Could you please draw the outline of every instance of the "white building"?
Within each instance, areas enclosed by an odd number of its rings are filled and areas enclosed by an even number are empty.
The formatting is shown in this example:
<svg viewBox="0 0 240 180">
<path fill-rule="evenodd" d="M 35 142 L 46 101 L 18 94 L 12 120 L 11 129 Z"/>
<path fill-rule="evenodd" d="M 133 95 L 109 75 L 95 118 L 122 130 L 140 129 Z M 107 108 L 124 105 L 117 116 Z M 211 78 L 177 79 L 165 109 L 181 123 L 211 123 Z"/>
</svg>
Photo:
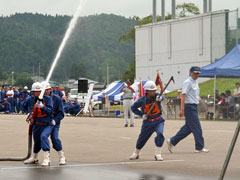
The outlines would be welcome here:
<svg viewBox="0 0 240 180">
<path fill-rule="evenodd" d="M 201 67 L 215 61 L 216 60 L 226 54 L 226 44 L 228 35 L 229 21 L 229 11 L 225 10 L 222 11 L 214 12 L 188 17 L 158 22 L 135 27 L 136 31 L 135 53 L 136 57 L 136 80 L 155 80 L 157 72 L 159 70 L 162 81 L 166 84 L 171 76 L 174 76 L 175 84 L 170 84 L 168 90 L 172 91 L 181 88 L 183 82 L 188 76 L 190 67 L 194 65 Z M 199 82 L 208 80 L 200 77 Z"/>
</svg>

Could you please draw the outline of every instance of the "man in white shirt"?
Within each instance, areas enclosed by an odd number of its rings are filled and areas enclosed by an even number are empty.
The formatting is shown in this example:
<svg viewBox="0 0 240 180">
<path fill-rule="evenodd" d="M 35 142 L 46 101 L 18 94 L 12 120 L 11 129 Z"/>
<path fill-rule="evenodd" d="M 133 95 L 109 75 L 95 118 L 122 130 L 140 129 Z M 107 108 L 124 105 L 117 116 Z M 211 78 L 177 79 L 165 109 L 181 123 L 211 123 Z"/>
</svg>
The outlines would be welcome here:
<svg viewBox="0 0 240 180">
<path fill-rule="evenodd" d="M 200 98 L 199 93 L 199 88 L 197 80 L 200 74 L 200 68 L 196 66 L 192 66 L 190 70 L 190 75 L 188 79 L 184 81 L 182 92 L 181 103 L 181 110 L 179 115 L 180 117 L 185 116 L 185 123 L 177 133 L 176 135 L 169 139 L 167 141 L 169 151 L 172 153 L 172 148 L 178 144 L 181 140 L 185 138 L 190 134 L 192 133 L 194 137 L 195 143 L 195 151 L 196 153 L 203 152 L 208 152 L 208 150 L 204 148 L 204 138 L 203 138 L 201 125 L 198 117 L 198 113 L 197 106 L 199 103 Z"/>
<path fill-rule="evenodd" d="M 135 92 L 133 88 L 131 86 L 131 80 L 127 80 L 126 82 L 127 86 L 124 86 L 121 90 L 122 93 L 123 91 L 123 99 L 124 115 L 125 124 L 124 127 L 128 127 L 128 114 L 130 111 L 130 127 L 134 127 L 134 115 L 132 111 L 131 110 L 131 106 L 133 103 L 133 93 Z"/>
<path fill-rule="evenodd" d="M 240 96 L 240 83 L 237 82 L 236 85 L 236 89 L 235 87 L 233 95 L 237 97 Z"/>
<path fill-rule="evenodd" d="M 9 89 L 6 94 L 7 98 L 7 100 L 10 104 L 11 108 L 13 107 L 13 100 L 14 92 L 12 86 L 9 86 Z M 13 109 L 11 109 L 11 114 L 13 111 Z"/>
</svg>

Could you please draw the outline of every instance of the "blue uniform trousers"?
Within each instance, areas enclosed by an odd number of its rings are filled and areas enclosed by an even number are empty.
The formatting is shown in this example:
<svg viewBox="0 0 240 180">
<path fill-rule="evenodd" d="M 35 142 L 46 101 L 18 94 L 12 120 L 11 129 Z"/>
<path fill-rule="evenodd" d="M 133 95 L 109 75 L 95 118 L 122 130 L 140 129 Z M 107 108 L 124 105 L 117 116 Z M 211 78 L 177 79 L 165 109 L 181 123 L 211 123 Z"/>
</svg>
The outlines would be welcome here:
<svg viewBox="0 0 240 180">
<path fill-rule="evenodd" d="M 22 111 L 23 113 L 23 106 L 24 100 L 19 100 L 18 107 L 19 107 L 19 111 Z"/>
<path fill-rule="evenodd" d="M 14 112 L 13 109 L 13 98 L 7 98 L 7 100 L 10 104 L 11 108 L 11 111 L 9 112 Z"/>
<path fill-rule="evenodd" d="M 34 148 L 33 152 L 36 153 L 37 153 L 42 149 L 44 151 L 50 151 L 50 147 L 48 138 L 52 132 L 52 131 L 54 127 L 53 125 L 45 125 L 47 126 L 42 125 L 34 124 L 33 129 Z"/>
<path fill-rule="evenodd" d="M 20 104 L 18 99 L 16 103 L 16 108 L 18 114 L 20 111 Z"/>
<path fill-rule="evenodd" d="M 202 130 L 201 125 L 199 120 L 198 115 L 197 105 L 191 104 L 185 104 L 184 107 L 185 125 L 181 127 L 181 128 L 175 136 L 170 139 L 171 142 L 174 146 L 179 142 L 186 137 L 192 132 L 195 140 L 195 148 L 196 150 L 200 150 L 204 148 L 204 139 L 202 135 Z"/>
<path fill-rule="evenodd" d="M 157 147 L 162 147 L 164 140 L 165 139 L 163 135 L 164 124 L 165 123 L 160 120 L 162 119 L 154 121 L 149 121 L 145 120 L 143 121 L 141 131 L 137 141 L 136 148 L 138 149 L 142 149 L 143 147 L 154 132 L 158 133 L 157 134 L 157 136 L 155 138 L 155 143 Z"/>
<path fill-rule="evenodd" d="M 13 110 L 11 111 L 15 113 L 17 108 L 18 108 L 17 105 L 18 107 L 17 103 L 17 99 L 15 99 L 13 98 L 11 110 Z"/>
<path fill-rule="evenodd" d="M 62 144 L 59 138 L 59 135 L 60 123 L 59 123 L 55 125 L 53 129 L 51 134 L 51 138 L 53 146 L 53 148 L 57 151 L 61 151 L 62 149 Z"/>
</svg>

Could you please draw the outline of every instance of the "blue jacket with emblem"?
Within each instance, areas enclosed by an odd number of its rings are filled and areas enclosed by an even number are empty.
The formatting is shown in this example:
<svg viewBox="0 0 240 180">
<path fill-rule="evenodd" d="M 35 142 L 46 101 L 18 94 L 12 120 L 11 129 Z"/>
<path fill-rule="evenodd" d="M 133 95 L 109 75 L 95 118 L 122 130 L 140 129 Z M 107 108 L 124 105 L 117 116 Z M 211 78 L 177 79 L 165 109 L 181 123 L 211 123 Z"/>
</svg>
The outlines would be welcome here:
<svg viewBox="0 0 240 180">
<path fill-rule="evenodd" d="M 38 100 L 37 98 L 33 96 L 29 96 L 25 101 L 23 105 L 23 107 L 24 109 L 29 111 L 30 112 L 35 108 L 36 112 L 36 116 L 35 121 L 36 121 L 45 125 L 47 125 L 52 121 L 53 117 L 53 105 L 52 100 L 50 96 L 44 95 L 43 100 L 43 104 L 44 104 L 43 108 L 39 108 L 35 107 L 36 104 Z"/>
<path fill-rule="evenodd" d="M 156 93 L 155 96 L 149 99 L 147 96 L 147 94 L 144 96 L 138 99 L 131 107 L 132 112 L 142 117 L 145 113 L 146 115 L 152 105 L 156 102 L 156 103 L 152 111 L 149 113 L 148 118 L 148 119 L 152 119 L 159 118 L 162 114 L 161 106 L 161 102 L 156 101 L 156 97 L 160 94 Z M 139 109 L 137 108 L 141 108 L 141 112 Z M 164 121 L 164 120 L 162 117 L 161 119 Z M 163 95 L 162 97 L 164 98 Z"/>
</svg>

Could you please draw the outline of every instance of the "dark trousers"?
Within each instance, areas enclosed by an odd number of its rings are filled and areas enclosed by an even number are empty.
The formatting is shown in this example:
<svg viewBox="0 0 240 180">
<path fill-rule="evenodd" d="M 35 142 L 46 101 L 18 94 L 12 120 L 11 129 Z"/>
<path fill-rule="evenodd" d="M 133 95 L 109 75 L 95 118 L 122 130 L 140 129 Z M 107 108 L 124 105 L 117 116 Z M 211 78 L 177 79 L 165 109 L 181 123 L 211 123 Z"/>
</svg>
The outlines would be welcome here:
<svg viewBox="0 0 240 180">
<path fill-rule="evenodd" d="M 48 125 L 44 126 L 42 125 L 34 124 L 33 129 L 34 148 L 33 152 L 36 153 L 37 153 L 42 149 L 44 151 L 50 151 L 49 141 L 48 138 L 52 132 L 52 131 L 54 127 L 53 125 Z"/>
<path fill-rule="evenodd" d="M 14 112 L 15 114 L 17 107 L 17 99 L 13 99 L 12 107 L 11 108 L 12 112 Z"/>
<path fill-rule="evenodd" d="M 195 142 L 195 148 L 196 150 L 200 150 L 204 148 L 204 139 L 202 135 L 202 130 L 201 125 L 199 120 L 198 115 L 197 105 L 189 104 L 185 104 L 184 109 L 185 123 L 177 133 L 175 136 L 170 139 L 171 142 L 174 146 L 190 134 L 193 133 L 194 138 Z"/>
<path fill-rule="evenodd" d="M 62 149 L 62 144 L 59 138 L 59 134 L 60 124 L 56 124 L 53 129 L 51 134 L 51 138 L 53 146 L 53 148 L 57 151 L 61 151 Z"/>
<path fill-rule="evenodd" d="M 142 149 L 143 147 L 154 132 L 158 133 L 157 134 L 157 136 L 155 138 L 155 143 L 157 147 L 162 147 L 164 140 L 165 139 L 163 135 L 164 123 L 161 118 L 160 120 L 154 121 L 151 122 L 151 121 L 144 120 L 142 126 L 140 134 L 137 141 L 136 148 L 138 149 Z"/>
</svg>

